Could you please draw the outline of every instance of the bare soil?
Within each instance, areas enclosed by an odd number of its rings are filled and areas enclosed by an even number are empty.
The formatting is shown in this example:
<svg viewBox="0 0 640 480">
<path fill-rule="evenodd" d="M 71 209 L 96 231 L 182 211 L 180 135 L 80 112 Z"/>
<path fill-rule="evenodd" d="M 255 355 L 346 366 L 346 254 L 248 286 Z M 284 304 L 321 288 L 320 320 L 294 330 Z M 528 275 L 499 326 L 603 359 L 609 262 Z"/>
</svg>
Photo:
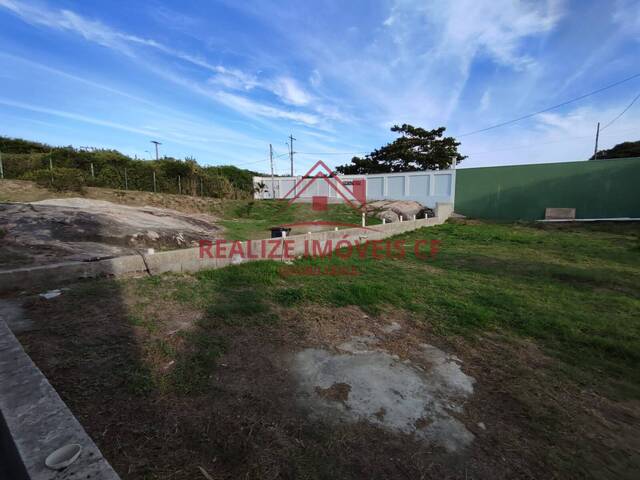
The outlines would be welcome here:
<svg viewBox="0 0 640 480">
<path fill-rule="evenodd" d="M 83 195 L 84 198 L 109 201 L 117 204 L 133 206 L 148 206 L 171 209 L 186 213 L 209 213 L 221 204 L 221 200 L 207 197 L 202 197 L 138 191 L 128 191 L 104 188 L 87 187 Z M 0 202 L 32 202 L 56 198 L 64 198 L 77 197 L 79 192 L 55 192 L 39 186 L 35 182 L 19 180 L 0 180 Z"/>
<path fill-rule="evenodd" d="M 156 388 L 147 389 L 141 372 L 152 370 L 156 376 L 168 375 L 175 366 L 165 361 L 163 347 L 187 354 L 190 348 L 181 332 L 193 331 L 204 312 L 172 303 L 158 288 L 154 298 L 141 298 L 131 283 L 103 282 L 77 285 L 50 301 L 35 296 L 26 300 L 24 309 L 36 328 L 18 335 L 20 340 L 123 479 L 181 479 L 214 478 L 412 478 L 636 478 L 640 467 L 640 407 L 637 402 L 615 402 L 572 383 L 554 360 L 542 354 L 534 344 L 492 333 L 477 339 L 437 336 L 426 322 L 405 311 L 389 311 L 373 317 L 354 307 L 330 308 L 310 304 L 289 308 L 273 305 L 279 319 L 274 324 L 219 326 L 218 334 L 226 343 L 226 353 L 219 358 L 205 393 L 185 395 Z M 428 342 L 462 358 L 464 372 L 476 378 L 475 391 L 457 417 L 476 437 L 466 450 L 452 454 L 409 435 L 395 433 L 366 422 L 344 424 L 310 418 L 295 401 L 296 386 L 283 359 L 304 348 L 332 348 L 357 336 L 381 333 L 381 346 L 401 359 L 413 359 L 420 344 Z M 341 402 L 350 391 L 345 385 L 335 384 L 321 393 Z M 138 318 L 153 319 L 153 325 L 141 324 Z M 427 420 L 418 421 L 420 428 L 427 426 Z"/>
</svg>

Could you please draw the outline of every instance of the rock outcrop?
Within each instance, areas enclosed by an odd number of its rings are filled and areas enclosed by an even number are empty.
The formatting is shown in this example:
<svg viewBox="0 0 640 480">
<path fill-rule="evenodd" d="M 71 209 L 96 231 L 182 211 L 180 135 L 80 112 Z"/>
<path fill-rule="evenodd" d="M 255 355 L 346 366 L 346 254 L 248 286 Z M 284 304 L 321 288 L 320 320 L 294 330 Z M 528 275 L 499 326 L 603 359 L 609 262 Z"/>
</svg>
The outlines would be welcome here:
<svg viewBox="0 0 640 480">
<path fill-rule="evenodd" d="M 432 209 L 425 207 L 417 201 L 411 201 L 405 200 L 401 201 L 387 200 L 381 200 L 368 203 L 366 207 L 368 213 L 385 220 L 389 223 L 398 222 L 401 216 L 403 220 L 412 220 L 414 215 L 418 218 L 424 218 L 425 214 L 429 217 L 434 217 L 435 213 Z"/>
<path fill-rule="evenodd" d="M 108 257 L 133 254 L 136 250 L 149 248 L 166 249 L 182 248 L 197 245 L 198 240 L 205 238 L 210 239 L 219 235 L 220 229 L 215 223 L 216 218 L 203 214 L 187 214 L 173 210 L 153 207 L 138 207 L 122 205 L 106 201 L 77 198 L 63 198 L 30 203 L 10 203 L 0 204 L 0 226 L 3 248 L 0 264 L 10 267 L 74 260 L 88 261 Z"/>
</svg>

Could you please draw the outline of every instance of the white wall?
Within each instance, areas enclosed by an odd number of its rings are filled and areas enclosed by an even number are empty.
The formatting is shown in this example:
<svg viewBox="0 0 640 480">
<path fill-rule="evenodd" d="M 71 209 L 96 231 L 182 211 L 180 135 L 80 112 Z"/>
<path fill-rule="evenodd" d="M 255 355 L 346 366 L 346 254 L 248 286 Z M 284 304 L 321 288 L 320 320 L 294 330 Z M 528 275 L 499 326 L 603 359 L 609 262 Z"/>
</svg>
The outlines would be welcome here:
<svg viewBox="0 0 640 480">
<path fill-rule="evenodd" d="M 455 169 L 449 170 L 404 172 L 400 173 L 361 175 L 338 175 L 341 181 L 348 184 L 355 180 L 366 179 L 367 201 L 390 199 L 391 200 L 415 200 L 428 207 L 435 208 L 436 203 L 453 203 L 455 196 Z M 265 191 L 254 194 L 254 198 L 260 199 L 279 198 L 293 198 L 310 180 L 299 177 L 275 177 L 273 183 L 273 190 L 271 177 L 254 177 L 254 186 L 261 182 L 267 186 Z M 310 201 L 313 196 L 328 196 L 330 200 L 342 200 L 336 191 L 327 184 L 327 180 L 318 177 L 300 196 L 301 201 Z M 351 193 L 346 191 L 332 179 L 328 180 L 349 198 L 353 198 Z M 297 188 L 287 196 L 285 195 L 297 184 Z"/>
</svg>

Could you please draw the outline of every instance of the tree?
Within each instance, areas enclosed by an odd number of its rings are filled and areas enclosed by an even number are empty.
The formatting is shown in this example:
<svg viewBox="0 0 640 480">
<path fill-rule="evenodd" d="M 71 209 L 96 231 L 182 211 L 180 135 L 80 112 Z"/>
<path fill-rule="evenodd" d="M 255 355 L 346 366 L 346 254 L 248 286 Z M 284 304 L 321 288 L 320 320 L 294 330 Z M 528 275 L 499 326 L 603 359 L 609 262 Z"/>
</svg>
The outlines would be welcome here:
<svg viewBox="0 0 640 480">
<path fill-rule="evenodd" d="M 353 157 L 350 164 L 337 167 L 338 172 L 344 174 L 359 174 L 382 173 L 445 169 L 449 168 L 454 163 L 460 163 L 465 157 L 458 152 L 457 147 L 461 144 L 452 137 L 442 137 L 446 127 L 442 127 L 432 130 L 427 130 L 407 124 L 401 126 L 395 125 L 391 128 L 392 132 L 400 133 L 402 136 L 393 142 L 373 151 L 364 158 Z"/>
<path fill-rule="evenodd" d="M 624 142 L 616 145 L 612 148 L 608 150 L 602 150 L 598 151 L 597 155 L 597 159 L 629 158 L 632 157 L 640 157 L 640 141 L 636 141 L 634 142 Z M 591 156 L 590 160 L 594 160 L 594 156 Z"/>
</svg>

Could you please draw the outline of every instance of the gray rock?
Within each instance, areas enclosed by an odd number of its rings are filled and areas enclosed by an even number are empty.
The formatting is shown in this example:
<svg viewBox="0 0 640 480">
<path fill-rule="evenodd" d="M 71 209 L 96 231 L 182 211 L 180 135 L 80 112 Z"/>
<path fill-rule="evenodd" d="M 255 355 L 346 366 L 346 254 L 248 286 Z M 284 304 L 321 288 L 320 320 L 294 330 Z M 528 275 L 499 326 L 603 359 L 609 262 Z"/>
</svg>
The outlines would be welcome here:
<svg viewBox="0 0 640 480">
<path fill-rule="evenodd" d="M 63 198 L 25 204 L 18 203 L 0 204 L 0 228 L 6 232 L 3 243 L 8 261 L 3 263 L 9 268 L 67 261 L 90 261 L 118 256 L 135 254 L 138 249 L 165 247 L 171 249 L 195 245 L 201 238 L 214 239 L 222 229 L 215 224 L 216 218 L 202 214 L 188 214 L 172 210 L 152 207 L 138 207 L 116 204 L 111 202 L 80 198 Z"/>
<path fill-rule="evenodd" d="M 389 223 L 398 222 L 402 216 L 403 221 L 412 220 L 415 215 L 418 218 L 424 218 L 425 214 L 429 217 L 436 216 L 432 209 L 424 206 L 416 201 L 406 201 L 381 200 L 368 203 L 366 207 L 368 213 L 372 213 L 378 218 L 386 220 Z"/>
</svg>

